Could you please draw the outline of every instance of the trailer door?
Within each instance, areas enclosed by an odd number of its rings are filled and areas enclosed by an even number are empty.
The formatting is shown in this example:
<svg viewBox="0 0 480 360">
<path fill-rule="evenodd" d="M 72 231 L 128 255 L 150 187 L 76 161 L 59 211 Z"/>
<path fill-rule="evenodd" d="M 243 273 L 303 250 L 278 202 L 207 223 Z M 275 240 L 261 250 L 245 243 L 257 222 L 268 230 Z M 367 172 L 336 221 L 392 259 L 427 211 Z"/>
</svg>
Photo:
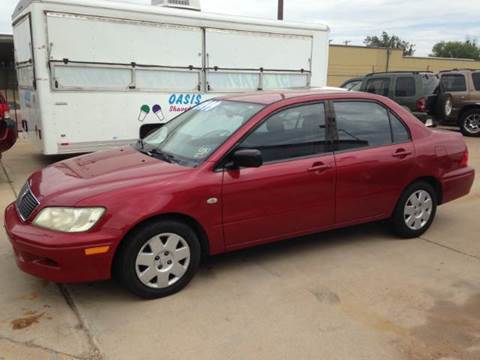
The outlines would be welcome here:
<svg viewBox="0 0 480 360">
<path fill-rule="evenodd" d="M 212 29 L 208 28 L 206 32 L 207 76 L 210 91 L 226 91 L 249 90 L 283 88 L 304 87 L 308 86 L 311 64 L 313 38 L 309 36 L 260 32 Z"/>
</svg>

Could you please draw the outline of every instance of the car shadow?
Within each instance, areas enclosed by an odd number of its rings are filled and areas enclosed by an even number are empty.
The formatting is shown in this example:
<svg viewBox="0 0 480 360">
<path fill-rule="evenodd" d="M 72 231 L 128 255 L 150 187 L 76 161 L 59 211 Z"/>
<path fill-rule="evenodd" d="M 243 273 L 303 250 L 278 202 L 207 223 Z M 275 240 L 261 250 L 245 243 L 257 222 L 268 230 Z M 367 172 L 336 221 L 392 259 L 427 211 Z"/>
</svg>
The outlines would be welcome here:
<svg viewBox="0 0 480 360">
<path fill-rule="evenodd" d="M 203 260 L 197 275 L 193 280 L 200 288 L 202 282 L 210 282 L 215 277 L 219 277 L 231 271 L 241 271 L 242 266 L 246 266 L 246 263 L 259 263 L 272 262 L 276 260 L 288 262 L 297 260 L 306 253 L 313 254 L 343 247 L 350 247 L 360 243 L 365 247 L 376 243 L 397 240 L 395 236 L 390 234 L 386 221 L 358 225 L 314 234 L 256 246 L 222 254 L 211 256 Z M 90 302 L 104 301 L 138 302 L 139 298 L 131 294 L 120 285 L 117 280 L 110 280 L 91 283 L 75 284 L 69 284 L 68 288 L 74 295 L 86 299 Z M 88 294 L 92 292 L 93 297 Z"/>
</svg>

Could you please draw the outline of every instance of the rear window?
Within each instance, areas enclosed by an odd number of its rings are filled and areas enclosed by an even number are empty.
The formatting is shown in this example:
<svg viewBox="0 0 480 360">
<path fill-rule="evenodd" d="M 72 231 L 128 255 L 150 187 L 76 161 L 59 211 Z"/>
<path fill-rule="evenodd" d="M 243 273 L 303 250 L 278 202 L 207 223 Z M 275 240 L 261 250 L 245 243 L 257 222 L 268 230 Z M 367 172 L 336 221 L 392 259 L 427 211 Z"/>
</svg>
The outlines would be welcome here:
<svg viewBox="0 0 480 360">
<path fill-rule="evenodd" d="M 465 76 L 461 74 L 446 74 L 441 76 L 441 83 L 444 90 L 448 92 L 465 91 L 466 91 L 466 83 Z"/>
<path fill-rule="evenodd" d="M 398 97 L 407 97 L 414 96 L 415 94 L 415 79 L 412 77 L 398 77 L 396 80 L 395 92 L 395 96 Z"/>
<path fill-rule="evenodd" d="M 478 91 L 480 91 L 480 72 L 476 72 L 478 73 L 472 73 L 472 77 L 475 89 Z"/>
<path fill-rule="evenodd" d="M 422 75 L 423 90 L 424 88 L 425 95 L 430 95 L 434 93 L 437 88 L 440 81 L 437 75 L 424 75 L 423 77 Z"/>
<path fill-rule="evenodd" d="M 388 96 L 390 79 L 388 78 L 376 78 L 372 79 L 367 80 L 366 89 L 367 92 L 385 96 Z"/>
</svg>

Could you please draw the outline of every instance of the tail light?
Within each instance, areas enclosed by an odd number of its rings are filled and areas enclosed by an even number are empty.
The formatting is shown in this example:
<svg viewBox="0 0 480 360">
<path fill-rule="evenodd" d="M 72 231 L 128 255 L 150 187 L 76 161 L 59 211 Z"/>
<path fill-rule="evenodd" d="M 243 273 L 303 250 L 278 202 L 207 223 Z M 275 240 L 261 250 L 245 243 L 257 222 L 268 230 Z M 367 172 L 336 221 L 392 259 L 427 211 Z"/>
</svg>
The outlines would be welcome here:
<svg viewBox="0 0 480 360">
<path fill-rule="evenodd" d="M 460 165 L 461 167 L 465 167 L 468 166 L 468 148 L 466 148 L 460 161 Z"/>
<path fill-rule="evenodd" d="M 426 110 L 426 98 L 424 97 L 422 97 L 418 99 L 416 103 L 416 107 L 418 112 L 425 112 Z"/>
</svg>

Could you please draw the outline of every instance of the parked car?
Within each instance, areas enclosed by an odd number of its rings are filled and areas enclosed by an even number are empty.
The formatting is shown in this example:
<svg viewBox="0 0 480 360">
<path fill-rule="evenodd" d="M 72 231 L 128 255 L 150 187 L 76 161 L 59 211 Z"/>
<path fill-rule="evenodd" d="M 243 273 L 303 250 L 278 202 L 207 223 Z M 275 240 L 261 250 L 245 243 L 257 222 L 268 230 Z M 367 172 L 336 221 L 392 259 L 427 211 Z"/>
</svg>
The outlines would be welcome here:
<svg viewBox="0 0 480 360">
<path fill-rule="evenodd" d="M 363 77 L 358 77 L 347 80 L 343 83 L 340 87 L 350 91 L 356 91 L 360 90 L 361 85 Z"/>
<path fill-rule="evenodd" d="M 467 136 L 480 136 L 480 70 L 466 70 L 456 70 L 440 72 L 440 83 L 438 89 L 438 97 L 434 99 L 432 107 L 433 113 L 438 119 L 442 123 L 459 126 L 462 133 Z"/>
<path fill-rule="evenodd" d="M 435 125 L 427 107 L 428 97 L 435 96 L 434 92 L 438 85 L 439 81 L 438 76 L 430 72 L 395 71 L 397 72 L 392 72 L 372 73 L 365 76 L 359 90 L 385 96 L 395 101 L 409 110 L 420 120 L 427 125 L 431 126 Z"/>
<path fill-rule="evenodd" d="M 191 280 L 202 257 L 279 240 L 371 221 L 390 219 L 393 230 L 401 237 L 410 238 L 419 236 L 429 228 L 434 218 L 437 206 L 468 194 L 474 179 L 474 170 L 467 165 L 468 153 L 462 136 L 456 132 L 430 130 L 399 104 L 382 96 L 358 92 L 317 90 L 256 93 L 228 96 L 207 101 L 180 115 L 136 144 L 64 160 L 34 173 L 25 184 L 17 200 L 5 209 L 5 227 L 14 249 L 18 266 L 28 273 L 57 282 L 75 282 L 108 279 L 114 273 L 132 293 L 147 298 L 162 297 L 179 291 Z"/>
<path fill-rule="evenodd" d="M 10 117 L 9 105 L 5 98 L 3 94 L 0 93 L 0 158 L 2 153 L 10 149 L 14 145 L 16 141 L 18 136 L 17 132 L 17 128 L 15 120 Z"/>
</svg>

